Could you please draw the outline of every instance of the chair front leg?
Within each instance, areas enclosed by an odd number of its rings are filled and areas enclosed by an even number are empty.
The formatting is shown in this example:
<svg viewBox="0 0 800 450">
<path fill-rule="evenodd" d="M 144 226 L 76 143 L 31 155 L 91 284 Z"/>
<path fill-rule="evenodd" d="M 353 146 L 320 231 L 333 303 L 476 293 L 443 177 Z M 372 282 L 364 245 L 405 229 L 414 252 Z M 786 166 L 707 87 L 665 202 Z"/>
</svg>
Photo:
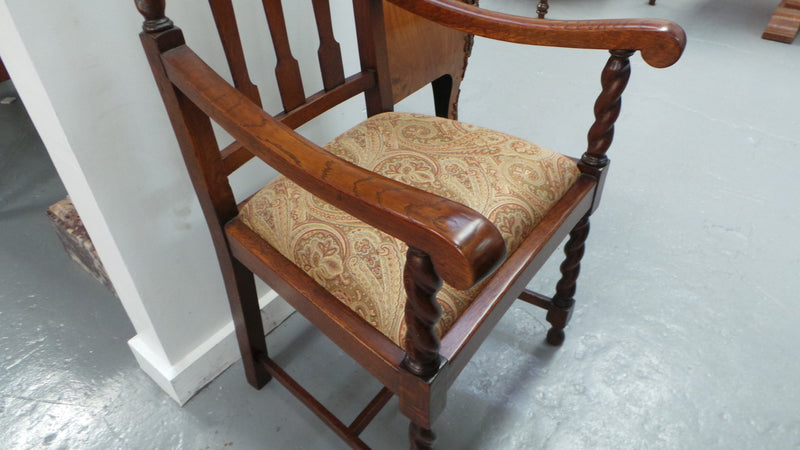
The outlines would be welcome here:
<svg viewBox="0 0 800 450">
<path fill-rule="evenodd" d="M 436 272 L 429 255 L 415 247 L 409 247 L 404 272 L 404 282 L 407 298 L 404 320 L 407 328 L 404 344 L 407 352 L 402 364 L 409 372 L 423 379 L 431 377 L 437 373 L 441 364 L 440 341 L 434 328 L 441 317 L 441 311 L 436 296 L 443 283 Z M 429 427 L 431 420 L 427 408 L 417 408 L 414 414 L 410 415 L 409 437 L 411 449 L 431 449 L 436 437 Z M 418 421 L 428 426 L 419 425 Z"/>
<path fill-rule="evenodd" d="M 580 270 L 580 262 L 584 254 L 585 244 L 589 231 L 589 218 L 585 215 L 570 232 L 570 237 L 564 248 L 566 257 L 560 267 L 562 277 L 557 284 L 556 293 L 553 298 L 553 304 L 554 308 L 549 310 L 546 319 L 552 326 L 548 332 L 546 340 L 550 345 L 558 346 L 562 344 L 565 338 L 564 330 L 571 317 L 575 302 L 574 297 L 576 290 L 576 283 Z"/>
<path fill-rule="evenodd" d="M 404 283 L 407 295 L 405 314 L 405 321 L 407 328 L 404 344 L 406 353 L 403 363 L 404 367 L 418 377 L 425 378 L 432 376 L 438 371 L 441 358 L 439 354 L 440 342 L 435 330 L 436 325 L 441 317 L 441 309 L 436 299 L 436 295 L 442 285 L 442 281 L 436 272 L 429 255 L 418 249 L 409 246 L 404 273 Z"/>
</svg>

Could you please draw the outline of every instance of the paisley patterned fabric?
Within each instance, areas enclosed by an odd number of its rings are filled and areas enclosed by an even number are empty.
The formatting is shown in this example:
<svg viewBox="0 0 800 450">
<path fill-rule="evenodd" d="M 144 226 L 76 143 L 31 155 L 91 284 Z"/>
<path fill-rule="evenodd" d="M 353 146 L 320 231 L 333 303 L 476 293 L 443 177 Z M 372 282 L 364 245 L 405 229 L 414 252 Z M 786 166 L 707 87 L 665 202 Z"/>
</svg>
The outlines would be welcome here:
<svg viewBox="0 0 800 450">
<path fill-rule="evenodd" d="M 385 113 L 371 118 L 335 139 L 325 147 L 330 152 L 357 165 L 390 178 L 462 203 L 481 213 L 497 226 L 504 238 L 509 254 L 513 253 L 550 208 L 577 179 L 579 172 L 574 161 L 521 139 L 475 126 L 440 118 L 404 113 Z M 405 327 L 403 321 L 406 298 L 402 278 L 407 246 L 402 242 L 377 230 L 315 197 L 284 177 L 278 177 L 240 207 L 240 217 L 243 222 L 345 304 L 398 345 L 403 346 Z M 461 292 L 445 284 L 437 298 L 443 313 L 437 328 L 440 337 L 444 335 L 479 292 L 478 288 Z"/>
</svg>

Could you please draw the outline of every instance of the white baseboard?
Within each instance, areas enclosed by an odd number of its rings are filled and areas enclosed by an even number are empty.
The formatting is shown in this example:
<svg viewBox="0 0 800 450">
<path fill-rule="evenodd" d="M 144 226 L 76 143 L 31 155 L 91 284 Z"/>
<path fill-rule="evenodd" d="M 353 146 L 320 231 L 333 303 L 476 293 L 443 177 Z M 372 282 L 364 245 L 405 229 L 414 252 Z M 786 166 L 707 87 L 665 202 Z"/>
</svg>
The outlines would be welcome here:
<svg viewBox="0 0 800 450">
<path fill-rule="evenodd" d="M 240 359 L 240 355 L 232 321 L 175 364 L 169 364 L 150 350 L 144 341 L 135 336 L 128 342 L 139 365 L 168 395 L 181 405 L 185 404 L 192 396 L 231 365 Z M 285 320 L 294 310 L 273 291 L 270 291 L 259 299 L 265 331 L 267 334 Z"/>
</svg>

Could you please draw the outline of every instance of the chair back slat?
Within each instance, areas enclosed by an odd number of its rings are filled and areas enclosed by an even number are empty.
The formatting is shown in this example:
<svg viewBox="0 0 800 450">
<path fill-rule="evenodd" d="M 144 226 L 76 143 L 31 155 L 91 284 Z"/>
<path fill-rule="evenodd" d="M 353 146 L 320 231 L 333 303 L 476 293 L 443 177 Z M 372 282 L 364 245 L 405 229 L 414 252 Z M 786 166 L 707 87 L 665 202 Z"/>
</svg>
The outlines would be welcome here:
<svg viewBox="0 0 800 450">
<path fill-rule="evenodd" d="M 274 48 L 276 53 L 277 63 L 275 70 L 284 110 L 288 112 L 306 102 L 298 61 L 293 56 L 290 47 L 281 0 L 262 0 Z"/>
<path fill-rule="evenodd" d="M 252 83 L 246 64 L 240 36 L 231 0 L 209 0 L 210 6 L 234 83 L 235 87 L 255 103 L 261 106 L 261 99 L 257 86 Z"/>
<path fill-rule="evenodd" d="M 313 0 L 312 3 L 317 24 L 319 39 L 320 43 L 318 51 L 318 56 L 323 82 L 324 89 L 328 91 L 344 83 L 345 79 L 343 64 L 340 46 L 334 37 L 329 0 Z"/>
</svg>

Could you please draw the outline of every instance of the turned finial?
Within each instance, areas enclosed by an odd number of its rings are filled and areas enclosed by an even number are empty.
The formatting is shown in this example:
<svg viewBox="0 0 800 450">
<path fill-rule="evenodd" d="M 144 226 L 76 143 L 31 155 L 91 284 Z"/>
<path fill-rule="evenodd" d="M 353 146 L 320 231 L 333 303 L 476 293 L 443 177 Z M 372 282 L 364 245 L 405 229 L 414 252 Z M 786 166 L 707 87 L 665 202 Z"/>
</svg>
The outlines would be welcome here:
<svg viewBox="0 0 800 450">
<path fill-rule="evenodd" d="M 160 32 L 172 28 L 173 24 L 171 20 L 165 16 L 165 0 L 135 0 L 136 7 L 145 19 L 143 26 L 143 31 L 151 33 Z"/>
</svg>

